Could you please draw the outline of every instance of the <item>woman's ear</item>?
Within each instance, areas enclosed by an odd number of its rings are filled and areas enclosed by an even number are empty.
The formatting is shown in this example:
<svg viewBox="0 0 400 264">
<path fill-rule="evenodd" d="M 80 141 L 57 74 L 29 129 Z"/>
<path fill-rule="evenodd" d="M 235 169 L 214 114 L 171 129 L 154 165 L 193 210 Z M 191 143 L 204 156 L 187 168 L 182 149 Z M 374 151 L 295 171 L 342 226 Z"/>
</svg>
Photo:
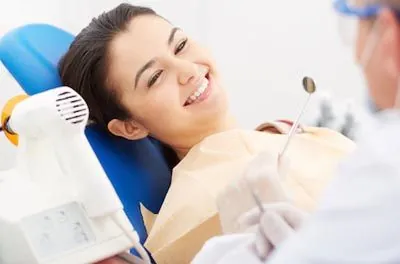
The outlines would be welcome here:
<svg viewBox="0 0 400 264">
<path fill-rule="evenodd" d="M 116 119 L 114 119 L 109 122 L 107 126 L 109 131 L 113 134 L 117 136 L 125 138 L 129 140 L 137 140 L 142 139 L 148 136 L 149 135 L 149 131 L 143 126 L 135 121 L 129 120 L 131 121 L 124 121 Z"/>
</svg>

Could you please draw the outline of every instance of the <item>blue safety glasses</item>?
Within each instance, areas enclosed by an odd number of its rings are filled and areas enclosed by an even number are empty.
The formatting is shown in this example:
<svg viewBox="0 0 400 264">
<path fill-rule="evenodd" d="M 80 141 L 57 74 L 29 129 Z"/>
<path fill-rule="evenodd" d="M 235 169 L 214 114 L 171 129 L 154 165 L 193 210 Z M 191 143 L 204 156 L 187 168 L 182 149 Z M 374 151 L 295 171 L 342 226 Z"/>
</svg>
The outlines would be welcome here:
<svg viewBox="0 0 400 264">
<path fill-rule="evenodd" d="M 370 19 L 376 17 L 383 7 L 383 5 L 376 4 L 372 4 L 367 0 L 333 0 L 333 6 L 338 16 L 338 27 L 339 33 L 343 42 L 347 46 L 354 47 L 356 40 L 358 29 L 358 21 L 361 19 Z"/>
<path fill-rule="evenodd" d="M 366 19 L 374 17 L 378 14 L 382 7 L 382 5 L 376 4 L 372 4 L 362 3 L 365 2 L 369 2 L 366 0 L 334 0 L 333 5 L 335 10 L 340 14 L 345 16 L 349 16 L 356 17 L 362 19 Z"/>
</svg>

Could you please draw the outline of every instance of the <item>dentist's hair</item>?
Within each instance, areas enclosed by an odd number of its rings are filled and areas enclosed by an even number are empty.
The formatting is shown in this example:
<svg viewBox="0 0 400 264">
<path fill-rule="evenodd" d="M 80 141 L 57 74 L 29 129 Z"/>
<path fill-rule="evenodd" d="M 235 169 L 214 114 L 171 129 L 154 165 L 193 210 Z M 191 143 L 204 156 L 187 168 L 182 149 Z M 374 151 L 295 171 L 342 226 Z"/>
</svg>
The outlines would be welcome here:
<svg viewBox="0 0 400 264">
<path fill-rule="evenodd" d="M 59 72 L 63 85 L 71 87 L 81 95 L 88 105 L 90 114 L 90 121 L 100 125 L 108 131 L 107 126 L 112 119 L 126 120 L 130 118 L 130 114 L 122 105 L 118 94 L 111 83 L 108 78 L 109 54 L 110 45 L 117 35 L 125 31 L 130 21 L 138 16 L 147 15 L 157 15 L 153 9 L 124 3 L 111 10 L 102 14 L 92 20 L 90 24 L 80 32 L 70 46 L 69 49 L 59 62 Z"/>
</svg>

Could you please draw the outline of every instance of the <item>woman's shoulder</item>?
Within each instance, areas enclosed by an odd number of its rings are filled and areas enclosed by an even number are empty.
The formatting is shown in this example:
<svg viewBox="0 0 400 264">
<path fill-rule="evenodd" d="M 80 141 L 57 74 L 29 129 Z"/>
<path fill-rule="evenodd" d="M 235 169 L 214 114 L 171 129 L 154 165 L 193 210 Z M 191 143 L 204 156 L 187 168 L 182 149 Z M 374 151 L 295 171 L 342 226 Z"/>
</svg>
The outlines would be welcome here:
<svg viewBox="0 0 400 264">
<path fill-rule="evenodd" d="M 190 150 L 186 156 L 175 168 L 185 169 L 190 168 L 208 167 L 212 165 L 224 163 L 229 163 L 235 160 L 240 159 L 244 156 L 251 156 L 257 154 L 258 152 L 268 150 L 272 152 L 279 152 L 287 139 L 287 135 L 293 127 L 293 122 L 289 120 L 277 120 L 263 123 L 255 129 L 238 129 L 227 131 L 212 135 L 204 139 Z M 348 153 L 352 151 L 355 145 L 352 140 L 333 130 L 327 128 L 311 127 L 299 125 L 297 129 L 293 142 L 293 148 L 308 148 L 316 146 L 334 149 Z"/>
<path fill-rule="evenodd" d="M 293 128 L 294 122 L 290 120 L 277 120 L 265 122 L 256 127 L 255 131 L 265 132 L 275 134 L 289 134 Z M 296 130 L 296 134 L 306 134 L 318 136 L 325 136 L 341 138 L 351 141 L 349 138 L 338 132 L 332 129 L 324 127 L 319 127 L 307 126 L 302 124 L 298 124 Z"/>
<path fill-rule="evenodd" d="M 322 141 L 329 145 L 336 146 L 340 146 L 346 149 L 351 150 L 355 148 L 355 144 L 352 140 L 340 133 L 332 129 L 321 127 L 306 126 L 301 124 L 299 124 L 296 129 L 296 133 L 299 137 L 310 140 L 315 140 Z M 285 135 L 289 134 L 292 128 L 293 128 L 294 122 L 290 120 L 277 120 L 263 123 L 256 128 L 257 131 L 265 132 L 271 134 L 281 134 Z"/>
<path fill-rule="evenodd" d="M 256 127 L 255 131 L 266 132 L 276 134 L 288 134 L 292 128 L 294 124 L 295 123 L 289 120 L 276 120 L 274 121 L 268 121 L 263 123 Z M 296 129 L 296 133 L 299 133 L 304 132 L 304 127 L 300 124 L 299 124 Z"/>
</svg>

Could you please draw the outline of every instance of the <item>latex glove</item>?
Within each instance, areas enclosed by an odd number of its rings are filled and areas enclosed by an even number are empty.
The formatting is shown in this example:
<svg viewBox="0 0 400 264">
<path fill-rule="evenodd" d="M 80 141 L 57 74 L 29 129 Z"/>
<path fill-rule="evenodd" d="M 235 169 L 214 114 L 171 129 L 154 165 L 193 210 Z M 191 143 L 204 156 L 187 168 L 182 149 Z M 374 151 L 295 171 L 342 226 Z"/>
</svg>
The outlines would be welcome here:
<svg viewBox="0 0 400 264">
<path fill-rule="evenodd" d="M 276 203 L 272 204 L 263 204 L 264 212 L 263 214 L 258 207 L 255 208 L 243 215 L 239 220 L 240 224 L 243 229 L 256 229 L 256 238 L 253 247 L 256 253 L 261 260 L 265 260 L 270 255 L 272 251 L 289 237 L 293 233 L 302 226 L 303 223 L 307 216 L 307 214 L 289 203 Z"/>
<path fill-rule="evenodd" d="M 217 203 L 222 230 L 225 234 L 243 232 L 239 225 L 238 220 L 240 216 L 247 212 L 255 206 L 255 201 L 250 189 L 250 186 L 263 203 L 287 202 L 288 198 L 281 183 L 285 173 L 288 169 L 289 162 L 286 158 L 280 161 L 278 167 L 278 155 L 267 152 L 262 152 L 255 156 L 249 163 L 247 167 L 235 181 L 230 184 L 221 192 L 217 198 Z"/>
</svg>

